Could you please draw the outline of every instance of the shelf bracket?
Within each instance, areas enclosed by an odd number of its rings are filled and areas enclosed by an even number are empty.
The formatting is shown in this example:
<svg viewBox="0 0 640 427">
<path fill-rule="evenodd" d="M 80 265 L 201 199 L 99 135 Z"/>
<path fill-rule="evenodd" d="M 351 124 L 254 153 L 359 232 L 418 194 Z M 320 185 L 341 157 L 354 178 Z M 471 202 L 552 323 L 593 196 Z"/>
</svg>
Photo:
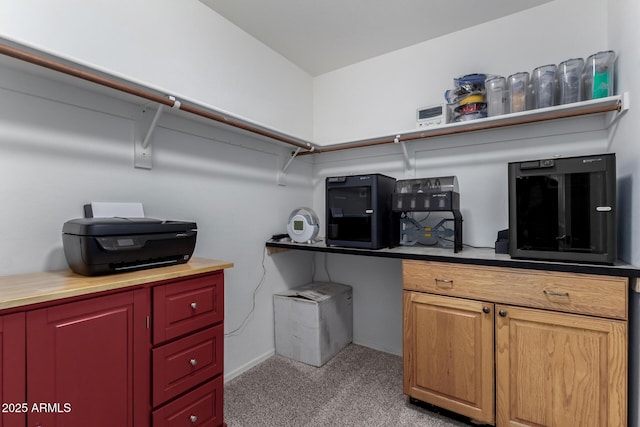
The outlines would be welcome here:
<svg viewBox="0 0 640 427">
<path fill-rule="evenodd" d="M 284 174 L 292 162 L 299 153 L 301 151 L 301 147 L 298 147 L 292 154 L 291 158 L 289 159 L 280 172 Z"/>
<path fill-rule="evenodd" d="M 286 184 L 284 179 L 286 175 L 287 170 L 293 161 L 303 148 L 298 146 L 295 151 L 291 155 L 291 156 L 282 169 L 278 171 L 277 180 L 277 184 L 281 186 L 285 186 Z M 315 146 L 308 145 L 309 154 L 315 150 Z"/>
<path fill-rule="evenodd" d="M 611 148 L 613 144 L 614 137 L 617 131 L 618 125 L 620 118 L 626 114 L 629 109 L 630 105 L 630 97 L 629 92 L 625 92 L 620 96 L 619 105 L 619 110 L 607 113 L 605 118 L 606 122 L 607 136 L 607 151 L 611 151 Z"/>
<path fill-rule="evenodd" d="M 611 112 L 607 115 L 606 120 L 606 126 L 609 127 L 613 126 L 619 119 L 627 113 L 630 107 L 630 96 L 629 92 L 624 92 L 620 97 L 619 104 L 619 108 L 617 111 Z"/>
<path fill-rule="evenodd" d="M 394 139 L 394 143 L 400 145 L 401 149 L 402 148 L 404 160 L 405 169 L 405 173 L 407 174 L 412 171 L 412 167 L 410 158 L 404 141 L 400 141 L 400 139 L 401 135 L 397 134 Z"/>
<path fill-rule="evenodd" d="M 149 116 L 147 114 L 147 105 L 144 106 L 137 122 L 137 130 L 134 142 L 134 168 L 151 169 L 152 165 L 151 156 L 152 152 L 151 137 L 165 106 L 164 104 L 159 104 L 158 109 L 157 109 L 153 118 L 148 126 L 145 126 L 148 121 Z M 173 101 L 172 109 L 180 109 L 181 103 L 172 96 L 168 96 L 169 100 Z M 143 138 L 142 129 L 148 127 Z"/>
</svg>

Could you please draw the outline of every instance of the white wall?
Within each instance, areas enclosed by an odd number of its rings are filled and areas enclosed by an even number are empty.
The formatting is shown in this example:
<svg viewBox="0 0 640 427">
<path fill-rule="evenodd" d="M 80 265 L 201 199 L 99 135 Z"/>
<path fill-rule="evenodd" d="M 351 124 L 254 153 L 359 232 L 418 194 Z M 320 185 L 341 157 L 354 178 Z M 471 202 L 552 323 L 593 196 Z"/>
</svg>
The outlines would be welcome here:
<svg viewBox="0 0 640 427">
<path fill-rule="evenodd" d="M 286 187 L 276 186 L 276 172 L 287 159 L 291 149 L 251 139 L 165 114 L 154 134 L 153 170 L 133 169 L 134 122 L 144 101 L 134 105 L 79 90 L 77 80 L 70 86 L 2 69 L 0 76 L 0 177 L 2 181 L 0 275 L 66 268 L 59 235 L 64 221 L 82 215 L 82 204 L 91 201 L 143 201 L 148 217 L 196 220 L 200 229 L 195 255 L 231 261 L 236 265 L 226 273 L 225 333 L 237 329 L 251 311 L 255 292 L 256 306 L 245 327 L 225 340 L 225 376 L 229 378 L 274 353 L 271 294 L 311 280 L 311 254 L 300 253 L 284 258 L 263 257 L 264 243 L 272 234 L 285 231 L 286 219 L 295 207 L 311 204 L 310 159 L 296 161 L 288 170 Z M 204 107 L 211 107 L 308 140 L 312 135 L 312 77 L 196 0 L 112 0 L 105 2 L 26 0 L 22 1 L 0 0 L 0 38 L 62 58 Z"/>
<path fill-rule="evenodd" d="M 550 134 L 567 131 L 563 124 L 546 126 L 542 131 L 534 125 L 523 128 L 527 131 L 524 136 L 521 129 L 502 130 L 483 133 L 479 135 L 453 136 L 430 142 L 424 146 L 413 144 L 408 147 L 412 167 L 407 171 L 400 149 L 395 146 L 376 147 L 345 152 L 325 153 L 315 158 L 313 178 L 314 182 L 314 206 L 322 224 L 321 235 L 325 236 L 325 177 L 355 174 L 382 173 L 396 178 L 427 177 L 457 175 L 460 186 L 464 244 L 483 247 L 493 247 L 497 231 L 508 227 L 507 162 L 542 157 L 557 153 L 567 156 L 606 152 L 607 139 L 599 120 L 581 118 L 570 125 L 571 132 L 558 137 Z M 328 269 L 332 280 L 354 286 L 354 342 L 396 354 L 402 354 L 401 332 L 402 324 L 400 261 L 374 258 L 333 255 L 329 257 Z M 382 312 L 379 307 L 370 301 L 386 301 Z M 320 263 L 324 255 L 316 255 L 316 262 Z M 323 270 L 319 270 L 323 279 L 327 278 Z M 450 147 L 454 139 L 457 146 Z"/>
<path fill-rule="evenodd" d="M 0 0 L 0 36 L 73 61 L 156 89 L 162 94 L 175 95 L 178 99 L 194 101 L 204 106 L 216 108 L 305 139 L 311 139 L 312 121 L 312 77 L 196 0 L 116 0 L 88 2 L 80 0 L 60 0 L 53 2 L 46 0 Z"/>
<path fill-rule="evenodd" d="M 81 204 L 93 200 L 143 201 L 150 216 L 197 220 L 200 230 L 196 255 L 233 261 L 225 287 L 226 333 L 240 326 L 251 309 L 254 289 L 257 295 L 255 312 L 240 335 L 226 338 L 225 375 L 230 378 L 273 352 L 272 293 L 308 281 L 314 260 L 317 280 L 331 279 L 354 286 L 354 341 L 401 355 L 400 261 L 329 254 L 324 272 L 325 256 L 293 251 L 264 258 L 265 278 L 262 282 L 264 241 L 272 234 L 284 230 L 284 222 L 293 208 L 310 204 L 324 220 L 324 177 L 352 173 L 383 173 L 399 178 L 456 174 L 460 181 L 465 244 L 492 246 L 496 231 L 507 227 L 506 194 L 506 162 L 554 154 L 573 155 L 607 151 L 608 136 L 597 119 L 575 119 L 568 125 L 551 123 L 408 143 L 411 166 L 406 167 L 399 147 L 393 145 L 297 158 L 291 166 L 287 188 L 275 185 L 275 171 L 289 150 L 171 116 L 164 117 L 154 139 L 154 168 L 150 171 L 132 169 L 132 138 L 137 106 L 6 70 L 0 72 L 0 170 L 2 186 L 0 273 L 5 274 L 65 268 L 59 233 L 64 221 L 81 215 Z M 196 1 L 158 0 L 152 7 L 144 0 L 90 3 L 76 1 L 0 0 L 0 36 L 106 71 L 203 105 L 220 108 L 288 133 L 327 144 L 412 129 L 416 107 L 440 102 L 455 76 L 471 72 L 487 72 L 505 75 L 609 48 L 620 49 L 620 87 L 635 88 L 637 63 L 637 6 L 630 0 L 615 2 L 558 0 L 528 11 L 401 50 L 312 79 L 304 73 Z M 618 160 L 627 193 L 638 174 L 633 136 L 638 134 L 628 115 L 622 119 L 612 147 L 624 155 Z M 627 240 L 625 254 L 638 265 L 638 236 L 629 216 L 620 223 L 633 237 Z M 631 216 L 637 211 L 637 196 L 627 209 Z M 620 19 L 626 24 L 616 31 Z"/>
<path fill-rule="evenodd" d="M 531 71 L 537 66 L 559 62 L 574 57 L 586 57 L 592 53 L 609 48 L 606 20 L 608 3 L 597 0 L 557 0 L 526 11 L 384 55 L 317 77 L 314 82 L 314 134 L 316 143 L 327 144 L 384 135 L 414 128 L 416 107 L 443 102 L 443 91 L 452 87 L 455 76 L 476 72 L 506 75 L 520 71 Z M 567 156 L 608 152 L 607 130 L 603 130 L 604 117 L 597 117 L 526 126 L 411 142 L 406 144 L 411 164 L 406 167 L 400 146 L 390 145 L 321 154 L 314 157 L 314 205 L 324 225 L 324 177 L 350 174 L 383 173 L 399 179 L 456 175 L 460 186 L 464 244 L 493 248 L 497 230 L 508 228 L 507 162 L 557 155 Z M 354 322 L 362 328 L 354 330 L 354 339 L 366 345 L 398 354 L 402 352 L 401 342 L 396 339 L 402 324 L 401 304 L 388 304 L 383 322 L 369 321 L 380 317 L 379 307 L 368 305 L 370 299 L 400 301 L 401 277 L 381 275 L 380 259 L 364 259 L 357 263 L 339 262 L 330 257 L 332 279 L 354 285 L 354 307 L 358 307 L 357 295 L 368 294 Z M 399 261 L 390 260 L 382 264 L 392 271 L 400 271 Z M 603 25 L 584 25 L 598 21 Z M 357 265 L 358 275 L 352 272 Z"/>
<path fill-rule="evenodd" d="M 637 1 L 626 0 L 624 1 L 609 1 L 609 16 L 608 23 L 610 48 L 615 50 L 618 55 L 616 83 L 618 93 L 628 92 L 630 96 L 630 109 L 617 125 L 611 129 L 612 142 L 612 151 L 617 153 L 619 217 L 620 227 L 630 232 L 620 234 L 620 258 L 625 260 L 635 265 L 640 265 L 640 229 L 637 219 L 640 213 L 640 198 L 638 194 L 640 175 L 640 148 L 638 144 L 638 136 L 640 132 L 640 111 L 638 104 L 640 93 L 640 82 L 638 78 L 638 70 L 640 70 L 640 29 L 637 24 L 640 17 L 640 5 Z"/>
<path fill-rule="evenodd" d="M 618 53 L 617 82 L 619 92 L 628 91 L 631 96 L 631 108 L 612 130 L 613 143 L 611 149 L 617 153 L 619 218 L 620 227 L 630 231 L 620 236 L 620 257 L 636 265 L 640 265 L 640 228 L 637 220 L 640 214 L 640 199 L 638 190 L 640 178 L 640 148 L 637 143 L 640 132 L 640 111 L 638 107 L 638 97 L 640 93 L 640 82 L 637 77 L 640 69 L 640 29 L 638 25 L 640 18 L 640 3 L 634 0 L 623 1 L 609 1 L 608 25 L 610 46 Z M 630 291 L 629 344 L 629 426 L 640 426 L 640 341 L 640 293 Z"/>
<path fill-rule="evenodd" d="M 582 57 L 607 48 L 607 3 L 600 0 L 556 0 L 544 5 L 384 55 L 319 76 L 314 81 L 314 139 L 319 145 L 385 135 L 415 128 L 415 108 L 444 102 L 444 91 L 453 87 L 453 77 L 471 73 L 486 73 L 506 76 L 519 71 L 532 71 L 535 67 L 552 63 L 557 64 L 569 58 Z"/>
<path fill-rule="evenodd" d="M 133 138 L 135 122 L 140 106 L 93 93 L 5 66 L 0 66 L 0 219 L 0 274 L 5 275 L 67 268 L 62 248 L 61 229 L 66 220 L 83 216 L 82 205 L 94 201 L 142 201 L 147 216 L 166 219 L 196 220 L 199 229 L 195 256 L 232 261 L 236 266 L 226 271 L 225 298 L 225 333 L 236 329 L 251 311 L 254 291 L 257 286 L 255 311 L 240 335 L 226 338 L 225 373 L 231 376 L 273 353 L 272 293 L 310 281 L 312 257 L 308 254 L 294 254 L 287 259 L 263 258 L 264 243 L 272 234 L 283 231 L 289 214 L 296 206 L 311 204 L 311 166 L 301 159 L 289 168 L 286 187 L 276 185 L 278 166 L 291 149 L 240 135 L 168 114 L 162 117 L 153 137 L 153 169 L 147 170 L 133 168 Z"/>
</svg>

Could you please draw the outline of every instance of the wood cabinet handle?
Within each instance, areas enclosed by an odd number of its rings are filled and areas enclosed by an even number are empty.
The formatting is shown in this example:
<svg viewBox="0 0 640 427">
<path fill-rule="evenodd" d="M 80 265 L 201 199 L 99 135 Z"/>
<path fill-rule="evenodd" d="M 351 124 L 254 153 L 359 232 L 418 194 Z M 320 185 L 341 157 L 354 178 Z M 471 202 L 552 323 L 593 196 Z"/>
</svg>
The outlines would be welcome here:
<svg viewBox="0 0 640 427">
<path fill-rule="evenodd" d="M 190 305 L 193 310 L 196 310 L 197 306 L 197 303 L 196 302 L 192 302 Z"/>
<path fill-rule="evenodd" d="M 490 308 L 486 306 L 484 306 L 482 310 L 483 312 L 488 314 L 489 312 L 490 314 Z"/>
<path fill-rule="evenodd" d="M 193 366 L 196 366 L 198 362 L 197 363 L 197 359 L 193 358 L 194 359 L 190 359 L 189 363 Z"/>
<path fill-rule="evenodd" d="M 190 415 L 189 420 L 190 418 L 191 423 L 196 423 L 198 419 L 199 418 L 195 415 Z"/>
<path fill-rule="evenodd" d="M 567 297 L 567 298 L 569 297 L 569 293 L 567 292 L 557 292 L 545 290 L 543 290 L 543 293 L 548 296 L 552 296 Z"/>
<path fill-rule="evenodd" d="M 501 310 L 500 309 L 499 314 L 501 317 L 505 317 L 507 316 L 507 312 L 505 310 Z"/>
<path fill-rule="evenodd" d="M 447 279 L 441 279 L 435 278 L 436 286 L 438 287 L 442 287 L 447 286 L 445 287 L 452 288 L 453 286 L 453 280 Z"/>
</svg>

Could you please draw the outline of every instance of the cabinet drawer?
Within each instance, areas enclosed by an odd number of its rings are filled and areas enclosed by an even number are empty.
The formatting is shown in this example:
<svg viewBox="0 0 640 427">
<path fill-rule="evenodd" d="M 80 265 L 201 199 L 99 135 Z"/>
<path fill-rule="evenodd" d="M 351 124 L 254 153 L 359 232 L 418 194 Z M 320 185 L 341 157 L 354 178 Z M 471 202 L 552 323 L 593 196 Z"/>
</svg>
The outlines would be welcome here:
<svg viewBox="0 0 640 427">
<path fill-rule="evenodd" d="M 223 296 L 223 276 L 221 272 L 211 275 L 158 286 L 153 289 L 153 340 L 155 344 L 190 333 L 202 328 L 222 321 L 224 301 Z"/>
<path fill-rule="evenodd" d="M 222 375 L 157 410 L 153 412 L 152 417 L 153 427 L 213 427 L 222 425 L 223 415 L 223 382 Z"/>
<path fill-rule="evenodd" d="M 459 264 L 424 261 L 403 260 L 403 289 L 412 290 L 500 303 L 621 319 L 627 319 L 628 295 L 628 278 L 619 277 L 494 267 L 474 266 Z"/>
<path fill-rule="evenodd" d="M 153 407 L 157 406 L 183 392 L 217 375 L 222 373 L 223 363 L 223 325 L 218 325 L 157 348 L 152 350 L 153 388 Z"/>
</svg>

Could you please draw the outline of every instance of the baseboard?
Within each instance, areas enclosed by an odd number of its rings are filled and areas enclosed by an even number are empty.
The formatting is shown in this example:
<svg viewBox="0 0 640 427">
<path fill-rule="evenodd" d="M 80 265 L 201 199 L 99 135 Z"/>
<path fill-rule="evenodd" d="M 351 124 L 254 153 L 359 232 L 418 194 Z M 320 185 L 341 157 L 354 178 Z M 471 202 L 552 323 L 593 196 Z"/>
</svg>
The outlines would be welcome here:
<svg viewBox="0 0 640 427">
<path fill-rule="evenodd" d="M 234 370 L 230 372 L 225 372 L 224 377 L 224 383 L 226 383 L 245 372 L 254 367 L 258 365 L 271 357 L 275 355 L 275 349 L 271 349 L 271 350 L 257 357 L 243 365 Z"/>
<path fill-rule="evenodd" d="M 255 358 L 243 365 L 230 372 L 225 372 L 224 377 L 224 383 L 226 383 L 245 372 L 254 367 L 265 361 L 271 357 L 275 355 L 275 349 L 272 349 Z M 402 356 L 402 354 L 397 354 L 397 352 L 389 349 L 384 348 L 380 348 L 369 343 L 364 343 L 356 341 L 353 341 L 354 344 L 359 345 L 383 352 L 393 354 L 398 356 Z"/>
<path fill-rule="evenodd" d="M 357 340 L 353 340 L 353 344 L 354 344 L 369 348 L 386 353 L 387 353 L 402 357 L 402 349 L 399 351 L 396 349 L 383 348 L 379 346 L 375 345 L 370 344 L 372 343 L 366 342 L 361 342 Z"/>
</svg>

